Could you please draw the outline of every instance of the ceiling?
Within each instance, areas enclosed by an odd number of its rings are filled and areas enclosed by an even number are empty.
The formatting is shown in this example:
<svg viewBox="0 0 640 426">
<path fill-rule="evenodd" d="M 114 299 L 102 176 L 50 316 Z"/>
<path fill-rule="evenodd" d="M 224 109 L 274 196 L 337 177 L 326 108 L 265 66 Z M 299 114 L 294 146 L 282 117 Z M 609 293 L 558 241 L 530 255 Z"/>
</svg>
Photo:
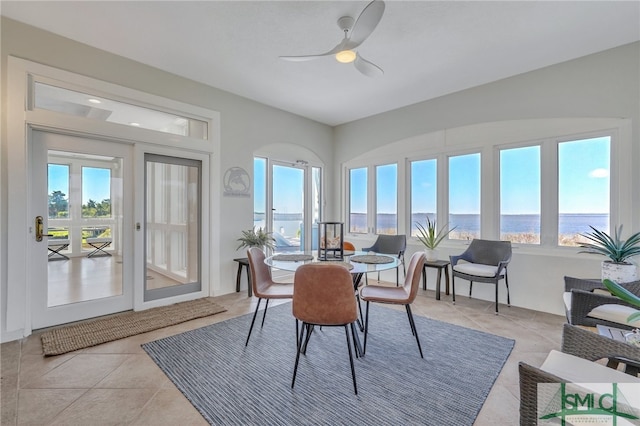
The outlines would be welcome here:
<svg viewBox="0 0 640 426">
<path fill-rule="evenodd" d="M 384 70 L 384 75 L 373 78 L 360 74 L 352 64 L 340 64 L 331 56 L 307 62 L 286 62 L 278 56 L 317 54 L 331 49 L 344 37 L 336 21 L 343 16 L 357 17 L 369 2 L 365 1 L 54 1 L 3 1 L 0 5 L 2 15 L 118 55 L 333 126 L 412 104 L 618 46 L 640 40 L 640 1 L 504 1 L 387 1 L 384 15 L 374 32 L 358 49 L 358 53 Z"/>
</svg>

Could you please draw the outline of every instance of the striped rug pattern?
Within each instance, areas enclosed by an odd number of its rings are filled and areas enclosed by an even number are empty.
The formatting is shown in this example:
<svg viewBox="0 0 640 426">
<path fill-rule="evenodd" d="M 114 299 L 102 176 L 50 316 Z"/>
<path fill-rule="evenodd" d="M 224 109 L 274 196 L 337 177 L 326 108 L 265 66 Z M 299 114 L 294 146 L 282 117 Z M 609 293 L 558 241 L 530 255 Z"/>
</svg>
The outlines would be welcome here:
<svg viewBox="0 0 640 426">
<path fill-rule="evenodd" d="M 269 308 L 264 326 L 261 330 L 259 318 L 248 345 L 244 346 L 252 315 L 245 315 L 181 334 L 144 344 L 143 348 L 210 424 L 219 425 L 374 425 L 472 425 L 514 345 L 513 340 L 418 316 L 414 316 L 425 356 L 421 359 L 405 312 L 371 304 L 371 320 L 366 357 L 354 360 L 359 394 L 353 392 L 344 328 L 327 327 L 314 331 L 305 356 L 301 356 L 295 388 L 290 389 L 296 351 L 295 326 L 290 303 Z"/>
</svg>

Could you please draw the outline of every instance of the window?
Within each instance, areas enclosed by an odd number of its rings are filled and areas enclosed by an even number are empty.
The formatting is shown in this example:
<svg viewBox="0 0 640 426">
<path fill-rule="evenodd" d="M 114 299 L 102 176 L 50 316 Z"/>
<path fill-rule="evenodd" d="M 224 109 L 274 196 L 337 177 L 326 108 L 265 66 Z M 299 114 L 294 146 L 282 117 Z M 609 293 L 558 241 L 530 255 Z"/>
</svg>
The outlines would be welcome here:
<svg viewBox="0 0 640 426">
<path fill-rule="evenodd" d="M 410 185 L 411 197 L 411 236 L 417 235 L 417 231 L 416 222 L 425 225 L 427 216 L 433 221 L 437 219 L 437 159 L 412 161 L 410 165 L 411 181 Z"/>
<path fill-rule="evenodd" d="M 449 235 L 450 239 L 470 240 L 481 236 L 480 221 L 481 167 L 481 157 L 479 153 L 449 157 L 449 229 L 456 228 Z"/>
<path fill-rule="evenodd" d="M 254 156 L 254 212 L 253 225 L 254 229 L 261 228 L 266 230 L 266 170 L 267 159 Z"/>
<path fill-rule="evenodd" d="M 367 202 L 368 204 L 367 193 L 368 189 L 367 178 L 367 168 L 359 168 L 349 170 L 349 232 L 354 233 L 368 233 Z"/>
<path fill-rule="evenodd" d="M 388 165 L 376 166 L 376 222 L 375 226 L 377 234 L 396 235 L 398 223 L 397 206 L 397 189 L 398 185 L 397 172 L 397 164 L 390 164 Z"/>
<path fill-rule="evenodd" d="M 70 174 L 69 169 L 69 165 L 61 164 L 56 164 L 48 163 L 48 194 L 49 199 L 48 208 L 48 215 L 49 219 L 54 219 L 69 218 L 69 178 Z"/>
<path fill-rule="evenodd" d="M 163 112 L 156 110 L 76 91 L 37 82 L 34 84 L 35 94 L 35 108 L 115 123 L 148 129 L 166 133 L 206 140 L 208 139 L 208 124 L 204 121 Z"/>
<path fill-rule="evenodd" d="M 609 232 L 610 208 L 610 149 L 611 137 L 603 137 L 563 142 L 558 144 L 558 244 L 562 246 L 577 246 L 582 239 L 578 234 L 591 231 L 590 226 L 602 231 Z"/>
<path fill-rule="evenodd" d="M 541 206 L 541 174 L 540 145 L 520 148 L 506 149 L 500 150 L 500 239 L 510 241 L 514 243 L 535 244 L 540 244 Z"/>
</svg>

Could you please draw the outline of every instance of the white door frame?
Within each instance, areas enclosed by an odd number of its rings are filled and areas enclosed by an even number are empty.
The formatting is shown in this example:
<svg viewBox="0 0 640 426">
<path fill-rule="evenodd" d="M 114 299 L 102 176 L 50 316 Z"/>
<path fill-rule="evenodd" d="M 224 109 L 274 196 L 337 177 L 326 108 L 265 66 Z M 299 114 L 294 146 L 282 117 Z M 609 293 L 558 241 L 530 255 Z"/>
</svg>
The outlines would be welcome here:
<svg viewBox="0 0 640 426">
<path fill-rule="evenodd" d="M 36 241 L 32 234 L 28 248 L 29 252 L 28 257 L 32 262 L 28 282 L 32 291 L 31 302 L 31 319 L 34 328 L 40 328 L 133 309 L 133 262 L 141 261 L 134 254 L 132 231 L 133 227 L 133 153 L 131 145 L 104 140 L 98 141 L 89 137 L 78 138 L 60 133 L 37 131 L 30 131 L 29 137 L 31 175 L 33 179 L 30 186 L 28 217 L 33 221 L 36 216 L 43 216 L 46 224 L 47 211 L 45 206 L 46 190 L 43 191 L 42 185 L 46 185 L 47 146 L 53 145 L 55 150 L 79 152 L 102 155 L 113 155 L 123 158 L 123 197 L 122 244 L 122 293 L 114 296 L 52 307 L 48 307 L 48 274 L 47 237 L 40 242 Z M 39 146 L 41 142 L 44 146 Z"/>
<path fill-rule="evenodd" d="M 7 284 L 3 304 L 7 308 L 0 336 L 2 342 L 13 340 L 30 335 L 32 331 L 30 300 L 31 292 L 30 283 L 29 239 L 33 237 L 33 226 L 28 216 L 30 187 L 29 132 L 33 129 L 48 131 L 62 131 L 70 135 L 83 135 L 93 138 L 102 138 L 130 143 L 134 141 L 174 149 L 182 154 L 187 151 L 205 153 L 210 156 L 210 169 L 219 170 L 221 156 L 217 155 L 220 138 L 220 114 L 214 111 L 112 84 L 15 57 L 9 56 L 7 78 L 7 197 L 8 203 L 7 214 L 9 251 L 7 249 Z M 62 114 L 56 112 L 33 109 L 32 81 L 39 79 L 58 82 L 61 87 L 70 87 L 77 90 L 87 90 L 109 95 L 113 98 L 155 107 L 159 110 L 182 111 L 208 123 L 210 136 L 205 140 L 185 137 Z M 206 259 L 210 269 L 219 280 L 220 274 L 219 249 L 219 233 L 217 229 L 211 235 L 208 244 L 210 258 Z M 211 194 L 209 210 L 212 217 L 220 217 L 220 196 L 217 190 Z M 210 187 L 219 187 L 219 173 L 209 173 Z M 210 294 L 213 287 L 211 277 L 209 282 L 203 282 L 203 289 Z M 148 306 L 139 306 L 134 300 L 134 309 L 146 308 Z M 210 220 L 203 216 L 203 221 Z M 165 304 L 172 303 L 166 299 Z"/>
</svg>

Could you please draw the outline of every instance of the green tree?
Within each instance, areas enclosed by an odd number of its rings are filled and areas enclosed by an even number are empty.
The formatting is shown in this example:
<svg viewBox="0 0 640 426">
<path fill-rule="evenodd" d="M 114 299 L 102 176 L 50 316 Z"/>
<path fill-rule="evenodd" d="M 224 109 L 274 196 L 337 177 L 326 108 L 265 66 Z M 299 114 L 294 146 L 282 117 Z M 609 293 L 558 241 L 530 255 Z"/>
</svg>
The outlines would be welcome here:
<svg viewBox="0 0 640 426">
<path fill-rule="evenodd" d="M 68 201 L 66 198 L 66 194 L 61 191 L 56 190 L 52 192 L 49 196 L 49 218 L 68 217 Z"/>
</svg>

